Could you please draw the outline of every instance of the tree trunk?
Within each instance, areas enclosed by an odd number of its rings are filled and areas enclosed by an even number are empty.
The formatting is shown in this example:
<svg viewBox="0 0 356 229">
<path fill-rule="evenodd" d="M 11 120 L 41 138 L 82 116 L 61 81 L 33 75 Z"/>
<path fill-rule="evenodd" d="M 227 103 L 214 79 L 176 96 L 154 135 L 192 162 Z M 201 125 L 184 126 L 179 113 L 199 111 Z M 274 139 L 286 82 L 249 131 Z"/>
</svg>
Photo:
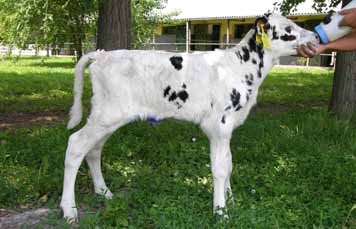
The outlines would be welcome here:
<svg viewBox="0 0 356 229">
<path fill-rule="evenodd" d="M 131 0 L 101 0 L 99 8 L 98 28 L 97 35 L 97 49 L 103 49 L 107 51 L 111 50 L 122 49 L 130 49 L 131 25 L 131 8 L 130 4 Z"/>
<path fill-rule="evenodd" d="M 12 55 L 12 51 L 13 47 L 12 45 L 8 45 L 7 55 L 10 56 Z"/>
<path fill-rule="evenodd" d="M 75 35 L 73 36 L 74 44 L 74 48 L 76 53 L 76 57 L 77 61 L 79 61 L 83 54 L 82 43 L 81 35 Z"/>
<path fill-rule="evenodd" d="M 329 110 L 333 113 L 339 118 L 349 120 L 356 114 L 356 60 L 356 52 L 338 52 L 337 56 L 336 67 L 334 75 L 334 80 L 332 92 L 332 96 L 330 102 Z M 349 3 L 351 0 L 343 0 L 343 6 Z"/>
<path fill-rule="evenodd" d="M 51 45 L 47 44 L 46 49 L 46 56 L 49 57 L 50 55 L 50 46 Z"/>
<path fill-rule="evenodd" d="M 73 38 L 74 48 L 75 48 L 77 61 L 82 57 L 83 53 L 83 41 L 85 38 L 84 31 L 83 29 L 85 25 L 84 15 L 77 15 L 79 16 L 74 16 L 73 20 L 75 21 L 75 25 L 73 27 L 73 31 L 72 29 L 73 34 Z"/>
<path fill-rule="evenodd" d="M 333 113 L 337 115 L 337 117 L 343 119 L 350 120 L 356 112 L 356 57 L 356 52 L 344 52 L 346 53 L 339 52 L 337 55 L 336 66 L 336 70 L 335 70 L 333 87 L 329 110 Z"/>
</svg>

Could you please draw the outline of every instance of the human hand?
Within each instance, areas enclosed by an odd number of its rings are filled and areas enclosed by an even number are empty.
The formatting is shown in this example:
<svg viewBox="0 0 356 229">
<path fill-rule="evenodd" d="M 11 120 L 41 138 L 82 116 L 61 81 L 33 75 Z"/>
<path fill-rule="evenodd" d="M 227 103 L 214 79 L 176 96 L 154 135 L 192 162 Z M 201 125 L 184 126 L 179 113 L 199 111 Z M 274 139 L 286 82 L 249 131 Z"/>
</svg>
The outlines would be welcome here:
<svg viewBox="0 0 356 229">
<path fill-rule="evenodd" d="M 298 55 L 307 58 L 311 58 L 322 53 L 327 49 L 326 45 L 321 44 L 318 46 L 314 46 L 313 44 L 309 43 L 306 44 L 308 45 L 302 45 L 297 48 L 297 51 Z"/>
<path fill-rule="evenodd" d="M 348 9 L 340 11 L 339 13 L 344 16 L 343 20 L 340 22 L 340 26 L 348 26 L 354 28 L 356 28 L 356 8 L 351 8 L 353 9 Z"/>
</svg>

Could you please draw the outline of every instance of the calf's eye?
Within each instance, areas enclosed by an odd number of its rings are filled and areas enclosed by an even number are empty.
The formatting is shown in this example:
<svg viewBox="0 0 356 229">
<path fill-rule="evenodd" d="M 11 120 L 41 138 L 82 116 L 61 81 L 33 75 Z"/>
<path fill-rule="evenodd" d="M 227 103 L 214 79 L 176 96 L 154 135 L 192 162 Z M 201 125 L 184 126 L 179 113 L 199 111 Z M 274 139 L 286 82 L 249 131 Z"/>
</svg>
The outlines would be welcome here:
<svg viewBox="0 0 356 229">
<path fill-rule="evenodd" d="M 266 23 L 264 26 L 264 28 L 266 31 L 270 29 L 271 27 L 269 23 Z"/>
<path fill-rule="evenodd" d="M 286 32 L 291 33 L 292 29 L 291 26 L 287 26 L 285 29 Z"/>
</svg>

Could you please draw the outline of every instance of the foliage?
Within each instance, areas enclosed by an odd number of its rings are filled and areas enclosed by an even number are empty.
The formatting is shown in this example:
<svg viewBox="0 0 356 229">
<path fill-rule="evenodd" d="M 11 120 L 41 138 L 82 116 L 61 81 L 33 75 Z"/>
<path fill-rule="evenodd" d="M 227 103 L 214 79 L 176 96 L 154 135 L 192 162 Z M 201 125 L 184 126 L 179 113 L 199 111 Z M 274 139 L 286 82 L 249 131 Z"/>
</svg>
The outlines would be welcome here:
<svg viewBox="0 0 356 229">
<path fill-rule="evenodd" d="M 132 48 L 137 49 L 142 48 L 146 44 L 150 43 L 152 39 L 152 35 L 154 32 L 158 24 L 163 23 L 170 20 L 171 17 L 177 14 L 177 12 L 172 12 L 164 15 L 161 11 L 165 6 L 167 0 L 132 0 L 131 9 L 132 7 Z"/>
<path fill-rule="evenodd" d="M 95 18 L 97 7 L 97 0 L 83 0 L 79 1 L 61 0 L 23 0 L 19 1 L 5 0 L 0 0 L 0 31 L 5 31 L 0 38 L 0 42 L 22 48 L 25 44 L 34 43 L 38 47 L 45 47 L 51 44 L 60 44 L 66 42 L 77 44 L 85 40 L 85 33 L 89 31 L 95 22 Z"/>
<path fill-rule="evenodd" d="M 25 44 L 33 43 L 38 48 L 46 48 L 50 44 L 54 44 L 72 43 L 77 51 L 81 52 L 82 45 L 91 48 L 92 42 L 96 32 L 98 9 L 98 0 L 82 0 L 78 1 L 62 0 L 23 0 L 19 1 L 7 0 L 0 0 L 0 43 L 11 45 L 23 48 Z M 178 12 L 164 14 L 160 11 L 165 7 L 167 0 L 132 0 L 132 43 L 133 48 L 142 48 L 145 43 L 150 43 L 152 35 L 158 24 L 167 21 Z"/>
<path fill-rule="evenodd" d="M 280 10 L 284 15 L 286 15 L 292 12 L 296 11 L 298 5 L 306 1 L 304 0 L 281 0 L 280 2 L 276 2 L 274 3 L 275 7 L 276 8 Z M 313 6 L 311 6 L 319 12 L 328 12 L 330 9 L 331 8 L 335 7 L 340 4 L 342 0 L 313 0 Z"/>
</svg>

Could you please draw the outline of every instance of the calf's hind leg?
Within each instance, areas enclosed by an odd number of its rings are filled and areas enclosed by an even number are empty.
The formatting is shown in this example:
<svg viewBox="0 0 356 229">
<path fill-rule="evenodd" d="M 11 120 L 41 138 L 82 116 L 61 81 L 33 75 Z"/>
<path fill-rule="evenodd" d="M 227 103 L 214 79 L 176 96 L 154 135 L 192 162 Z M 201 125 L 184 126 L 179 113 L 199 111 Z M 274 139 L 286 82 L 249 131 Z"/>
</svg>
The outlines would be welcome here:
<svg viewBox="0 0 356 229">
<path fill-rule="evenodd" d="M 60 205 L 63 211 L 64 217 L 68 219 L 69 221 L 76 220 L 78 216 L 76 207 L 75 202 L 75 196 L 74 192 L 76 176 L 81 163 L 86 155 L 97 146 L 101 142 L 113 133 L 119 126 L 104 127 L 94 124 L 87 123 L 84 127 L 70 136 L 66 153 L 65 160 L 65 166 L 64 177 L 63 190 L 62 197 Z"/>
<path fill-rule="evenodd" d="M 91 150 L 89 152 L 86 156 L 86 160 L 90 169 L 94 185 L 94 189 L 96 193 L 100 195 L 104 195 L 106 199 L 111 199 L 113 195 L 106 185 L 106 184 L 103 177 L 101 167 L 101 155 L 103 147 L 105 143 L 110 136 L 110 135 L 106 137 L 100 142 Z"/>
</svg>

